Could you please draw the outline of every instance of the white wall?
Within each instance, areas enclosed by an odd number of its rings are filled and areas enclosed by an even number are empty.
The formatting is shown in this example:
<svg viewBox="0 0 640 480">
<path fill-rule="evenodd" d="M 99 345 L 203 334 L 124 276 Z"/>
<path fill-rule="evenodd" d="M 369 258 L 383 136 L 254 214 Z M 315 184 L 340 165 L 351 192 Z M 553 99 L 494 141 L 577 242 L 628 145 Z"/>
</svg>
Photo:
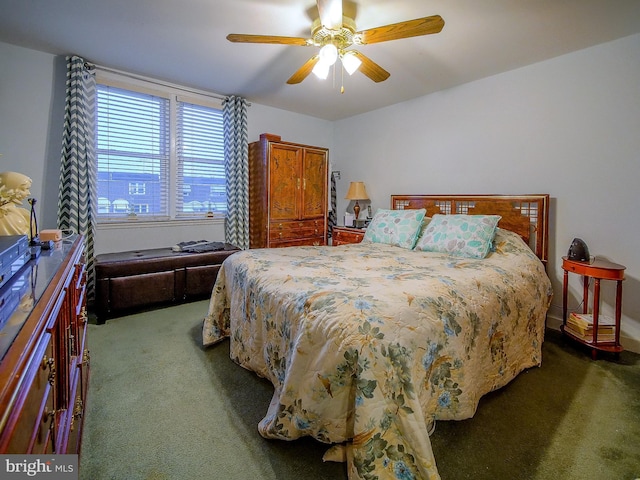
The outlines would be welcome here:
<svg viewBox="0 0 640 480">
<path fill-rule="evenodd" d="M 30 176 L 33 180 L 31 195 L 38 200 L 37 205 L 39 228 L 56 228 L 58 183 L 63 130 L 66 69 L 64 58 L 0 42 L 0 141 L 0 171 L 16 171 Z M 176 222 L 158 227 L 138 222 L 135 229 L 113 226 L 99 226 L 95 243 L 96 254 L 127 250 L 170 246 L 181 241 L 205 239 L 214 240 L 224 240 L 224 225 L 222 221 L 189 222 L 188 226 Z M 249 141 L 258 140 L 261 133 L 271 133 L 282 136 L 282 140 L 332 148 L 333 124 L 327 121 L 256 104 L 248 108 Z"/>
<path fill-rule="evenodd" d="M 629 37 L 349 119 L 336 122 L 333 154 L 334 168 L 341 170 L 342 178 L 338 186 L 339 214 L 348 206 L 343 198 L 350 180 L 365 181 L 374 208 L 389 208 L 390 194 L 449 193 L 547 193 L 551 194 L 550 257 L 548 272 L 553 282 L 555 295 L 551 316 L 561 318 L 562 290 L 561 256 L 565 255 L 573 238 L 580 237 L 588 244 L 591 254 L 623 264 L 627 267 L 623 293 L 623 346 L 640 352 L 640 221 L 638 187 L 640 174 L 640 34 Z M 581 291 L 579 278 L 571 278 L 569 306 L 578 306 Z M 613 303 L 612 285 L 603 285 L 603 308 L 610 311 Z"/>
<path fill-rule="evenodd" d="M 32 196 L 37 199 L 36 207 L 40 228 L 55 228 L 60 153 L 62 145 L 64 94 L 64 60 L 60 61 L 53 56 L 45 53 L 0 43 L 0 128 L 0 171 L 16 171 L 29 176 L 33 181 L 31 191 Z M 55 90 L 61 88 L 63 92 L 62 102 L 55 103 Z M 49 158 L 57 158 L 57 165 L 51 165 Z M 62 78 L 55 74 L 62 71 Z"/>
</svg>

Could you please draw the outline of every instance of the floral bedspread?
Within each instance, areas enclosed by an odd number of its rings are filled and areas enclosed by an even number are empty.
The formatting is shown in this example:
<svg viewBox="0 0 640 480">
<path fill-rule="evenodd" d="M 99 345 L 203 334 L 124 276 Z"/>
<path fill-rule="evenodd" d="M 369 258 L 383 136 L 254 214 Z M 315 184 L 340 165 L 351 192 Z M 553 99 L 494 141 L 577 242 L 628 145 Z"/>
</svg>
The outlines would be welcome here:
<svg viewBox="0 0 640 480">
<path fill-rule="evenodd" d="M 551 299 L 552 289 L 542 264 L 518 235 L 498 228 L 492 253 L 482 260 L 459 258 L 437 253 L 418 252 L 381 244 L 358 244 L 335 247 L 297 247 L 241 251 L 227 258 L 218 274 L 203 327 L 203 344 L 209 345 L 230 336 L 230 356 L 236 363 L 270 380 L 276 388 L 268 411 L 258 426 L 261 436 L 289 440 L 308 435 L 326 443 L 345 444 L 350 479 L 439 479 L 428 431 L 434 420 L 466 419 L 474 415 L 481 396 L 508 383 L 522 370 L 540 364 L 546 313 Z"/>
</svg>

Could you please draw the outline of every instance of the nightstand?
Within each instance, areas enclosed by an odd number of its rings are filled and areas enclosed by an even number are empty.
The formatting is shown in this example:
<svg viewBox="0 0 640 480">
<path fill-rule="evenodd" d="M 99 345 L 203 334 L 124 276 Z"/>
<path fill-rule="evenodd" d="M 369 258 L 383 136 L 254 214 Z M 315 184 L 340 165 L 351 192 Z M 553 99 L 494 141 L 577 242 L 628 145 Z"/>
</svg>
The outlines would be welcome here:
<svg viewBox="0 0 640 480">
<path fill-rule="evenodd" d="M 335 246 L 347 244 L 351 244 L 360 243 L 363 238 L 365 233 L 365 229 L 362 229 L 350 227 L 337 226 L 333 227 L 332 236 L 332 245 Z"/>
<path fill-rule="evenodd" d="M 604 351 L 613 352 L 617 354 L 623 350 L 620 344 L 620 331 L 622 288 L 625 266 L 597 258 L 592 262 L 580 262 L 570 260 L 564 256 L 562 267 L 564 271 L 563 290 L 563 320 L 562 331 L 569 337 L 592 348 L 592 358 L 596 359 L 598 351 Z M 567 302 L 568 276 L 569 272 L 583 276 L 583 309 L 581 318 L 588 318 L 585 326 L 587 334 L 583 335 L 576 329 L 567 324 L 568 319 Z M 599 339 L 599 319 L 604 326 L 604 319 L 599 318 L 600 292 L 601 280 L 611 280 L 616 282 L 615 315 L 611 323 L 614 331 L 607 336 L 603 335 Z M 592 314 L 588 314 L 589 306 L 589 278 L 594 278 Z"/>
</svg>

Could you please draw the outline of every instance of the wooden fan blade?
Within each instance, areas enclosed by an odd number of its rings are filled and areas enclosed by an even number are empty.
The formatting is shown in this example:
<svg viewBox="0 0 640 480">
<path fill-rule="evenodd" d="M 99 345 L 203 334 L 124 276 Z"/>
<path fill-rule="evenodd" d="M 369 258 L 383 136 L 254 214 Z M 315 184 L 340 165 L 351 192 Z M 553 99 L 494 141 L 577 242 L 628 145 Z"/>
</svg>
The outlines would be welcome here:
<svg viewBox="0 0 640 480">
<path fill-rule="evenodd" d="M 376 83 L 384 81 L 390 76 L 390 73 L 361 53 L 354 50 L 352 51 L 362 62 L 359 68 L 360 71 Z"/>
<path fill-rule="evenodd" d="M 297 37 L 262 35 L 240 34 L 230 34 L 226 37 L 230 42 L 243 43 L 253 43 L 276 44 L 286 45 L 309 46 L 308 39 Z"/>
<path fill-rule="evenodd" d="M 297 84 L 303 81 L 312 71 L 315 66 L 319 60 L 319 56 L 316 55 L 311 58 L 287 80 L 287 84 Z"/>
<path fill-rule="evenodd" d="M 339 30 L 342 26 L 343 21 L 342 4 L 342 0 L 317 0 L 317 5 L 322 26 L 331 30 Z"/>
<path fill-rule="evenodd" d="M 439 33 L 444 25 L 444 20 L 438 15 L 433 16 L 425 17 L 374 28 L 362 31 L 357 33 L 360 38 L 359 44 L 370 44 L 411 37 Z"/>
</svg>

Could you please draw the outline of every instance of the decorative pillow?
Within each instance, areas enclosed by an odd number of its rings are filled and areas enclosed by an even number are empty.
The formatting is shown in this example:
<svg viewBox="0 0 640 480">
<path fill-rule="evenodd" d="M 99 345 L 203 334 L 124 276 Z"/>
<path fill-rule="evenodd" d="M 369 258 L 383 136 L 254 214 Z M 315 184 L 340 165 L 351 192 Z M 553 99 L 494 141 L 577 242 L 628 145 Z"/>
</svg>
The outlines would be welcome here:
<svg viewBox="0 0 640 480">
<path fill-rule="evenodd" d="M 411 249 L 414 247 L 420 228 L 423 219 L 426 213 L 426 209 L 388 210 L 382 209 L 378 209 L 366 230 L 364 235 L 363 242 L 376 243 L 382 243 L 399 246 L 403 248 Z"/>
<path fill-rule="evenodd" d="M 432 218 L 428 216 L 425 216 L 422 221 L 420 227 L 418 231 L 418 234 L 416 238 L 416 244 L 419 242 Z"/>
<path fill-rule="evenodd" d="M 502 217 L 498 215 L 447 215 L 435 214 L 425 230 L 415 245 L 415 250 L 448 253 L 452 255 L 471 258 L 484 258 L 490 251 L 498 222 Z"/>
</svg>

